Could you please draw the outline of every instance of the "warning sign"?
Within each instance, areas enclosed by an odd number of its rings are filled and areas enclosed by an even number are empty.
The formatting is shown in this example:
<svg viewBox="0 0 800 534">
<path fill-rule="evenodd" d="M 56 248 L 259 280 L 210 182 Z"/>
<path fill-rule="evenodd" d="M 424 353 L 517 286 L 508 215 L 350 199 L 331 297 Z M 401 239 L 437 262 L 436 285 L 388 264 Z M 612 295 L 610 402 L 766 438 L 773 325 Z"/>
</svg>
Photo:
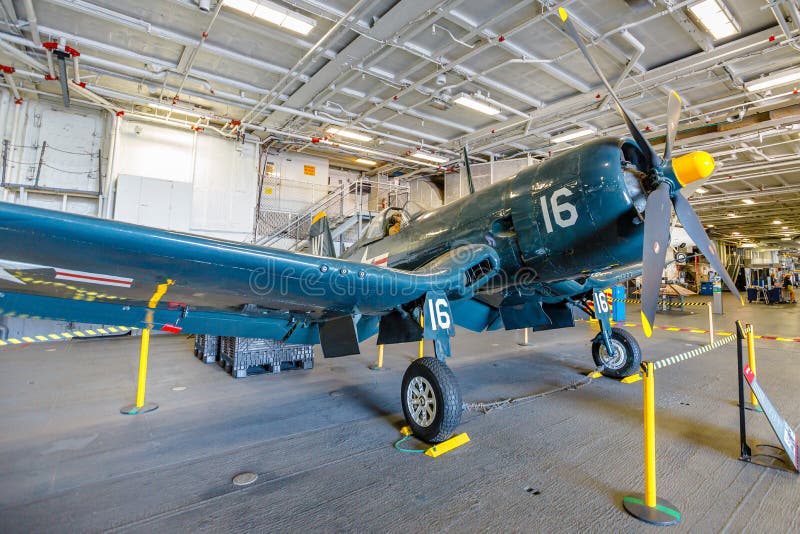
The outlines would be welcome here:
<svg viewBox="0 0 800 534">
<path fill-rule="evenodd" d="M 743 368 L 743 374 L 763 410 L 770 424 L 781 443 L 788 457 L 797 472 L 798 469 L 798 445 L 796 436 L 793 430 L 782 417 L 771 403 L 766 394 L 758 382 L 749 365 Z"/>
<path fill-rule="evenodd" d="M 304 165 L 303 168 L 304 175 L 311 176 L 315 176 L 316 174 L 316 167 L 312 165 Z"/>
</svg>

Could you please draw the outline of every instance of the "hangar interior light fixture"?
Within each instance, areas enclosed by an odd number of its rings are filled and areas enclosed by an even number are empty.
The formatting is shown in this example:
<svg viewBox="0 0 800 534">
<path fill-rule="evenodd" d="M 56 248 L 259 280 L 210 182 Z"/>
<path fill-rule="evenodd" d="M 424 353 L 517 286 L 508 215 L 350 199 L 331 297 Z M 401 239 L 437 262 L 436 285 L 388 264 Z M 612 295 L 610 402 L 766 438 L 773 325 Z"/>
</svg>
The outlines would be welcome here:
<svg viewBox="0 0 800 534">
<path fill-rule="evenodd" d="M 740 31 L 740 27 L 727 8 L 722 0 L 704 0 L 689 7 L 689 11 L 712 36 L 717 40 L 732 36 Z"/>
<path fill-rule="evenodd" d="M 334 127 L 329 127 L 327 130 L 328 133 L 347 138 L 364 142 L 368 142 L 372 140 L 372 137 L 362 134 L 348 130 Z"/>
<path fill-rule="evenodd" d="M 376 161 L 364 158 L 358 158 L 354 161 L 357 163 L 372 166 L 376 165 L 377 163 Z"/>
<path fill-rule="evenodd" d="M 742 199 L 742 203 L 749 205 L 751 205 L 755 204 L 755 201 L 749 198 L 744 198 L 746 199 Z"/>
<path fill-rule="evenodd" d="M 455 103 L 482 113 L 489 115 L 496 115 L 500 113 L 500 110 L 476 98 L 465 93 L 461 93 L 454 101 Z"/>
<path fill-rule="evenodd" d="M 764 90 L 769 88 L 787 84 L 800 80 L 800 69 L 791 70 L 775 73 L 763 78 L 759 78 L 745 83 L 745 89 L 749 92 L 754 92 Z"/>
<path fill-rule="evenodd" d="M 580 138 L 595 134 L 595 130 L 588 128 L 578 130 L 564 133 L 560 135 L 550 138 L 551 143 L 556 144 L 577 139 Z"/>
<path fill-rule="evenodd" d="M 286 29 L 306 36 L 316 25 L 315 20 L 287 9 L 267 0 L 224 0 L 225 6 Z"/>
<path fill-rule="evenodd" d="M 418 151 L 411 154 L 411 156 L 420 159 L 430 161 L 436 163 L 443 163 L 447 162 L 447 158 L 442 157 L 437 155 L 422 151 Z"/>
</svg>

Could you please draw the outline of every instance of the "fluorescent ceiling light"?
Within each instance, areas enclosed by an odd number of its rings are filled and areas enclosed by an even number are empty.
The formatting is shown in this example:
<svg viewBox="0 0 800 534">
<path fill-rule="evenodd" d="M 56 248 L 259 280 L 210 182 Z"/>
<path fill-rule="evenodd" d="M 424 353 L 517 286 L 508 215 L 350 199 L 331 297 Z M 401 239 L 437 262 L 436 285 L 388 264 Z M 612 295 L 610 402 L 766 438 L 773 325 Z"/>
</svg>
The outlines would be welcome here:
<svg viewBox="0 0 800 534">
<path fill-rule="evenodd" d="M 782 228 L 783 230 L 787 230 L 790 228 L 787 226 L 783 226 Z"/>
<path fill-rule="evenodd" d="M 501 112 L 500 110 L 488 104 L 478 100 L 464 93 L 462 93 L 459 97 L 454 100 L 455 103 L 469 108 L 488 115 L 495 115 Z"/>
<path fill-rule="evenodd" d="M 371 141 L 373 138 L 359 133 L 347 130 L 334 127 L 329 127 L 326 132 L 343 137 L 360 141 L 367 142 Z"/>
<path fill-rule="evenodd" d="M 749 198 L 744 198 L 746 199 L 742 199 L 742 203 L 749 205 L 751 205 L 755 203 L 755 201 Z"/>
<path fill-rule="evenodd" d="M 739 27 L 721 0 L 704 0 L 689 7 L 689 11 L 714 38 L 716 41 L 735 34 L 739 32 Z"/>
<path fill-rule="evenodd" d="M 735 236 L 739 236 L 740 234 L 739 232 L 733 231 L 731 235 Z"/>
<path fill-rule="evenodd" d="M 785 237 L 780 239 L 782 240 L 780 241 L 789 241 L 793 240 L 789 237 Z"/>
<path fill-rule="evenodd" d="M 774 220 L 773 219 L 772 224 L 777 225 L 781 225 L 782 223 L 782 221 L 778 220 Z"/>
<path fill-rule="evenodd" d="M 359 163 L 372 166 L 377 164 L 377 162 L 375 161 L 364 158 L 359 158 L 355 160 L 358 164 Z"/>
<path fill-rule="evenodd" d="M 754 243 L 743 243 L 741 246 L 741 248 L 755 248 L 758 246 Z"/>
<path fill-rule="evenodd" d="M 224 0 L 224 5 L 228 7 L 276 25 L 300 34 L 306 35 L 315 27 L 316 23 L 314 19 L 301 15 L 267 0 Z"/>
<path fill-rule="evenodd" d="M 595 131 L 588 128 L 578 130 L 566 133 L 550 138 L 551 143 L 556 144 L 591 135 L 595 134 Z"/>
<path fill-rule="evenodd" d="M 790 71 L 783 71 L 763 78 L 759 78 L 745 83 L 745 89 L 750 92 L 754 92 L 794 82 L 800 80 L 800 70 L 792 70 Z"/>
<path fill-rule="evenodd" d="M 414 157 L 436 163 L 444 163 L 448 161 L 446 158 L 439 156 L 426 152 L 418 151 L 410 155 Z"/>
<path fill-rule="evenodd" d="M 702 187 L 699 187 L 694 191 L 699 194 L 704 194 L 708 193 L 708 191 L 707 189 Z"/>
</svg>

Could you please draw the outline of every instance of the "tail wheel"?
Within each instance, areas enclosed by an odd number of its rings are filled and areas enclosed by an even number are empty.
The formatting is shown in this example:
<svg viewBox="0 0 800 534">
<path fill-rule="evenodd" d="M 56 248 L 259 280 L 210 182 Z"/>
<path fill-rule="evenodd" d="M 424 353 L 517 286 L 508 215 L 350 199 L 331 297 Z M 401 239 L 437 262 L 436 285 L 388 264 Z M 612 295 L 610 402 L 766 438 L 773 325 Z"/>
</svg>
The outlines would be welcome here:
<svg viewBox="0 0 800 534">
<path fill-rule="evenodd" d="M 622 378 L 637 372 L 641 363 L 641 350 L 637 341 L 628 331 L 618 328 L 612 328 L 610 344 L 614 352 L 610 355 L 601 339 L 592 343 L 592 353 L 595 364 L 599 367 L 603 367 L 602 373 L 606 376 L 614 378 Z"/>
<path fill-rule="evenodd" d="M 401 398 L 404 415 L 415 436 L 429 443 L 438 443 L 448 439 L 460 422 L 462 407 L 460 388 L 454 375 L 447 365 L 435 358 L 426 357 L 414 360 L 405 372 L 402 383 Z"/>
</svg>

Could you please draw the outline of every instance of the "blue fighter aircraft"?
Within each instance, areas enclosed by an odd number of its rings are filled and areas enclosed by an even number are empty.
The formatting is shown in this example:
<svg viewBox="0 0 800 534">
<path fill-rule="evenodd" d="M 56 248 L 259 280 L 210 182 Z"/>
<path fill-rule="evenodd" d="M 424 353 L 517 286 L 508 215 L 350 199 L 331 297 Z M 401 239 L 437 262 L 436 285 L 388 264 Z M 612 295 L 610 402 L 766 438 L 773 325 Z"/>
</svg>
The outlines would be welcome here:
<svg viewBox="0 0 800 534">
<path fill-rule="evenodd" d="M 641 133 L 592 59 L 564 10 L 560 11 L 564 24 L 617 104 L 633 139 L 603 138 L 578 147 L 438 209 L 426 212 L 411 205 L 390 207 L 372 221 L 363 237 L 339 258 L 290 252 L 0 202 L 0 312 L 79 322 L 125 324 L 174 332 L 277 339 L 287 343 L 320 344 L 325 358 L 359 353 L 358 343 L 377 334 L 380 345 L 433 339 L 437 356 L 414 360 L 404 375 L 401 395 L 402 409 L 415 435 L 430 442 L 445 441 L 459 423 L 462 409 L 459 387 L 446 363 L 455 324 L 474 331 L 531 328 L 535 331 L 574 326 L 573 307 L 600 319 L 600 333 L 593 339 L 593 359 L 607 376 L 621 377 L 636 371 L 642 357 L 636 340 L 626 330 L 611 327 L 603 289 L 642 272 L 642 322 L 649 337 L 654 319 L 667 246 L 672 205 L 687 232 L 731 290 L 738 295 L 699 220 L 680 190 L 704 179 L 713 171 L 713 158 L 702 151 L 671 159 L 681 102 L 674 92 L 669 97 L 666 148 L 661 158 Z"/>
</svg>

